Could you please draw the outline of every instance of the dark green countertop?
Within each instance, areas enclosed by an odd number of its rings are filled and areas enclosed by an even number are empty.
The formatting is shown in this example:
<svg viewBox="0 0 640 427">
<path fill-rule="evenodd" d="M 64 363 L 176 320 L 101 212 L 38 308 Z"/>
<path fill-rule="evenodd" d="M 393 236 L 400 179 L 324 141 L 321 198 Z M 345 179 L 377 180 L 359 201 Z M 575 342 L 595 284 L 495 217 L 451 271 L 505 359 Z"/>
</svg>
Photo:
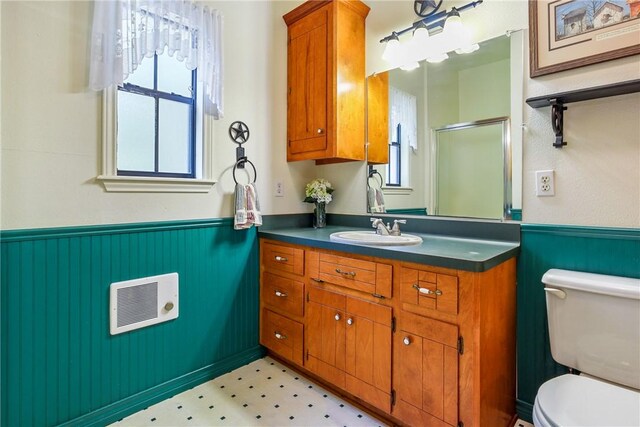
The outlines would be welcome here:
<svg viewBox="0 0 640 427">
<path fill-rule="evenodd" d="M 513 257 L 518 255 L 520 246 L 518 242 L 483 239 L 454 237 L 434 234 L 410 233 L 422 237 L 422 244 L 411 246 L 381 247 L 340 243 L 330 240 L 330 235 L 335 232 L 353 230 L 362 230 L 371 231 L 371 228 L 358 228 L 334 225 L 319 229 L 298 227 L 294 228 L 279 228 L 259 230 L 260 237 L 283 242 L 356 254 L 429 265 L 475 272 L 485 271 Z"/>
</svg>

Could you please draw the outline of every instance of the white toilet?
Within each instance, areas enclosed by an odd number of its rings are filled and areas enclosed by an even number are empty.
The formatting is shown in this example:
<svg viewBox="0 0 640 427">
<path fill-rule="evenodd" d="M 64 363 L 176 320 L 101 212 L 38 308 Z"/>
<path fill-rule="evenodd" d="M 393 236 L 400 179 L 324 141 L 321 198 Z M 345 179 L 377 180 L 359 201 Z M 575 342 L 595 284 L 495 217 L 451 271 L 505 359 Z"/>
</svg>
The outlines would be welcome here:
<svg viewBox="0 0 640 427">
<path fill-rule="evenodd" d="M 539 388 L 533 409 L 533 422 L 536 427 L 593 426 L 640 426 L 640 280 L 556 269 L 551 269 L 544 274 L 542 281 L 545 285 L 546 301 L 551 349 L 552 356 L 558 363 L 580 371 L 581 375 L 567 374 L 548 380 Z"/>
</svg>

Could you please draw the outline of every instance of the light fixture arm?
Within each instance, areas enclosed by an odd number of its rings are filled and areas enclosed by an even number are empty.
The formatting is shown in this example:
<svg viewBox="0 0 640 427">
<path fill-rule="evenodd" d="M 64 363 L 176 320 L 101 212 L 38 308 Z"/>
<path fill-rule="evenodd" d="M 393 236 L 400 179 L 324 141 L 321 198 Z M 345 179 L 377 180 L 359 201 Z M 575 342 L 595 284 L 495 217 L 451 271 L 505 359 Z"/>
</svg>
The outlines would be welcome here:
<svg viewBox="0 0 640 427">
<path fill-rule="evenodd" d="M 435 29 L 435 28 L 443 26 L 444 22 L 452 11 L 462 12 L 468 9 L 474 8 L 482 3 L 484 0 L 476 0 L 459 7 L 455 7 L 450 11 L 447 10 L 435 13 L 437 9 L 429 15 L 416 21 L 409 27 L 402 30 L 396 31 L 380 40 L 380 43 L 385 43 L 394 38 L 396 38 L 408 32 L 414 30 L 421 22 L 426 26 L 427 30 Z M 438 5 L 438 9 L 441 5 L 441 1 Z"/>
</svg>

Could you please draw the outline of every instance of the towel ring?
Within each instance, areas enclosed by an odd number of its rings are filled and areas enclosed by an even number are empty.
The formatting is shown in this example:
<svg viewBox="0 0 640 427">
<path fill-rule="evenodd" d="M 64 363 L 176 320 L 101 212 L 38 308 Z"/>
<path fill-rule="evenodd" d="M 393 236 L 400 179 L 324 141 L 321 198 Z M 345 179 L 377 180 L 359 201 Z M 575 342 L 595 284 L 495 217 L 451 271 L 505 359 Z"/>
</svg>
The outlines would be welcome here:
<svg viewBox="0 0 640 427">
<path fill-rule="evenodd" d="M 371 173 L 370 171 L 367 181 L 367 186 L 370 187 L 369 184 L 369 179 L 373 178 L 375 174 L 377 177 L 379 184 L 379 188 L 382 188 L 383 184 L 383 178 L 379 171 L 378 171 L 374 169 Z"/>
<path fill-rule="evenodd" d="M 238 184 L 238 180 L 236 178 L 236 171 L 241 165 L 250 164 L 253 170 L 254 174 L 254 178 L 252 183 L 255 183 L 257 178 L 257 172 L 254 164 L 249 160 L 245 157 L 237 160 L 233 168 L 233 178 L 235 183 Z"/>
</svg>

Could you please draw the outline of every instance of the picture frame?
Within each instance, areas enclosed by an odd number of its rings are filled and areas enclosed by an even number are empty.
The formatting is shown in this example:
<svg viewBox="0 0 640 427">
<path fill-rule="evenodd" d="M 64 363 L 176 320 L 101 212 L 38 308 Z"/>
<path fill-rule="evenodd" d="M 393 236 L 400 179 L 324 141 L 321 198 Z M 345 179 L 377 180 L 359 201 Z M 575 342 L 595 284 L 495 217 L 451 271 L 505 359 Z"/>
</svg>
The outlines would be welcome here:
<svg viewBox="0 0 640 427">
<path fill-rule="evenodd" d="M 613 0 L 529 0 L 530 77 L 536 77 L 624 57 L 640 54 L 640 1 Z"/>
</svg>

